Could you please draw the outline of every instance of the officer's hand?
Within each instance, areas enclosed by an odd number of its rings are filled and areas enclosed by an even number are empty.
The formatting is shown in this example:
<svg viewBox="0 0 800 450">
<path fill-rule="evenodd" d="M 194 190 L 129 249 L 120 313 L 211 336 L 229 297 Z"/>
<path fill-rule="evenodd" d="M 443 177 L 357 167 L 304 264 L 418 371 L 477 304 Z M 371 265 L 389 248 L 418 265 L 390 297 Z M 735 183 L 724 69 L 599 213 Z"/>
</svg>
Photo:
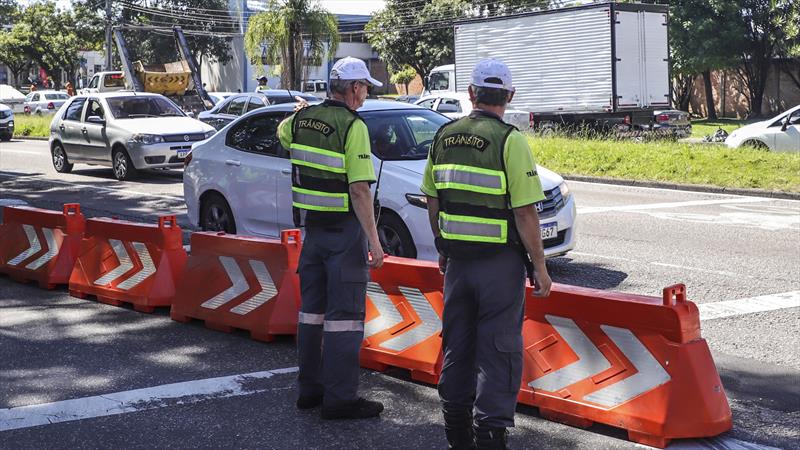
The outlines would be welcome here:
<svg viewBox="0 0 800 450">
<path fill-rule="evenodd" d="M 381 246 L 376 246 L 378 247 L 370 249 L 370 257 L 368 261 L 368 265 L 373 268 L 378 268 L 382 267 L 384 260 L 385 256 L 383 250 Z"/>
<path fill-rule="evenodd" d="M 440 273 L 444 275 L 445 274 L 448 261 L 447 257 L 440 254 L 439 257 L 439 267 Z"/>
<path fill-rule="evenodd" d="M 533 296 L 538 297 L 545 297 L 549 296 L 552 284 L 552 280 L 547 272 L 546 268 L 543 270 L 534 269 L 534 287 Z"/>
<path fill-rule="evenodd" d="M 298 104 L 294 107 L 294 112 L 297 112 L 309 106 L 309 104 L 304 98 L 297 96 L 295 96 L 295 100 L 297 100 Z"/>
</svg>

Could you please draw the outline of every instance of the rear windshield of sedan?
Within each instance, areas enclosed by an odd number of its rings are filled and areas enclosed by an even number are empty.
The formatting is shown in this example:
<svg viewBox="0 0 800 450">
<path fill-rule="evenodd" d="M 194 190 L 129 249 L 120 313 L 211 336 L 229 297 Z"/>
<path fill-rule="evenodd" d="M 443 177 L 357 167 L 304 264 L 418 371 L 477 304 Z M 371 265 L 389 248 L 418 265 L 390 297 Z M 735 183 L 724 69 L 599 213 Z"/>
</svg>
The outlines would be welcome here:
<svg viewBox="0 0 800 450">
<path fill-rule="evenodd" d="M 108 98 L 107 102 L 114 118 L 118 119 L 158 117 L 184 116 L 181 110 L 177 108 L 174 104 L 165 98 L 155 97 L 143 97 L 130 96 L 126 97 L 118 97 Z"/>
<path fill-rule="evenodd" d="M 65 93 L 57 93 L 53 94 L 44 94 L 46 100 L 66 100 L 70 97 Z"/>
<path fill-rule="evenodd" d="M 105 76 L 103 84 L 104 84 L 104 87 L 124 87 L 124 76 L 121 74 L 113 74 Z"/>
</svg>

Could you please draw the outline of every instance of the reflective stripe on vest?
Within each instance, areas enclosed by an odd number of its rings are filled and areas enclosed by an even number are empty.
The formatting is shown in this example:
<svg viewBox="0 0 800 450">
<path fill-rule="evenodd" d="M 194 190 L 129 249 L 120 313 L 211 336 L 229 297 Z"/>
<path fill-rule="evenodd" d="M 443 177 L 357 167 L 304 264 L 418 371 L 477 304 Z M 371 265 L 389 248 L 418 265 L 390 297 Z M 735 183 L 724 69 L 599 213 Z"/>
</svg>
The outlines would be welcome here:
<svg viewBox="0 0 800 450">
<path fill-rule="evenodd" d="M 439 212 L 439 225 L 442 237 L 446 239 L 490 243 L 505 244 L 507 241 L 507 221 L 500 219 L 493 219 L 470 216 L 456 215 Z"/>
<path fill-rule="evenodd" d="M 493 170 L 464 165 L 452 164 L 433 165 L 434 184 L 437 190 L 444 189 L 456 189 L 494 195 L 502 195 L 506 194 L 506 176 L 503 171 Z"/>
<path fill-rule="evenodd" d="M 300 144 L 292 143 L 290 147 L 291 151 L 291 161 L 293 164 L 302 165 L 326 171 L 337 173 L 346 173 L 344 154 L 315 147 Z"/>
<path fill-rule="evenodd" d="M 331 193 L 318 191 L 314 191 L 292 186 L 292 203 L 294 207 L 309 210 L 331 212 L 345 212 L 349 211 L 349 197 L 347 193 Z"/>
</svg>

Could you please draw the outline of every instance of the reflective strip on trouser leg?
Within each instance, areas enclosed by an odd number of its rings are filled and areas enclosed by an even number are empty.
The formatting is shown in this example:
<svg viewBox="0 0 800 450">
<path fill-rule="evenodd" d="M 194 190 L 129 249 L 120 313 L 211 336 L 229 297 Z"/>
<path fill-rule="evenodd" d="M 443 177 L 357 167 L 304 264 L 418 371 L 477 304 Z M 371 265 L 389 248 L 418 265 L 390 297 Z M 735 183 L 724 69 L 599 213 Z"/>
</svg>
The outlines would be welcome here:
<svg viewBox="0 0 800 450">
<path fill-rule="evenodd" d="M 506 194 L 506 177 L 504 171 L 499 171 L 469 166 L 453 164 L 433 165 L 434 184 L 437 189 L 455 189 L 486 194 L 501 195 Z"/>
<path fill-rule="evenodd" d="M 507 221 L 500 219 L 489 219 L 480 217 L 456 215 L 440 212 L 439 217 L 439 224 L 441 232 L 443 238 L 447 239 L 469 241 L 474 242 L 497 243 L 502 244 L 507 242 Z"/>
<path fill-rule="evenodd" d="M 339 173 L 346 173 L 344 154 L 311 146 L 294 143 L 290 145 L 291 157 L 292 164 L 302 165 L 330 172 Z"/>
<path fill-rule="evenodd" d="M 317 191 L 313 191 L 297 187 L 292 187 L 292 203 L 295 207 L 308 210 L 335 212 L 347 212 L 349 209 L 349 197 L 347 193 L 332 193 Z"/>
<path fill-rule="evenodd" d="M 298 323 L 309 325 L 323 325 L 324 321 L 324 314 L 318 314 L 299 312 Z"/>
<path fill-rule="evenodd" d="M 364 322 L 359 320 L 325 320 L 324 323 L 324 328 L 323 328 L 325 332 L 347 332 L 354 331 L 358 332 L 364 330 Z"/>
</svg>

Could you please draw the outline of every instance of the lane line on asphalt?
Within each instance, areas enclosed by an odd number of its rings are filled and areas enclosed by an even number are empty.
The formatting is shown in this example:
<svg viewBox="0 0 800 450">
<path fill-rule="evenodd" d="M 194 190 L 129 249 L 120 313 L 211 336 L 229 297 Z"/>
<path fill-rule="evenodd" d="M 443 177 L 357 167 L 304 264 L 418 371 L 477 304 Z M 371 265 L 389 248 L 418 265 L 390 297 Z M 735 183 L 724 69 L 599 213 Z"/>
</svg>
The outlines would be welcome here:
<svg viewBox="0 0 800 450">
<path fill-rule="evenodd" d="M 574 255 L 627 262 L 638 264 L 646 264 L 661 267 L 674 268 L 681 269 L 692 272 L 700 272 L 733 277 L 740 278 L 756 278 L 755 276 L 740 274 L 734 272 L 713 270 L 686 266 L 666 263 L 642 261 L 629 258 L 620 257 L 597 254 L 576 251 L 572 251 L 568 254 Z"/>
<path fill-rule="evenodd" d="M 776 310 L 800 307 L 800 291 L 792 291 L 783 293 L 766 295 L 755 297 L 709 303 L 698 304 L 701 321 L 710 320 Z"/>
<path fill-rule="evenodd" d="M 251 395 L 266 391 L 271 388 L 259 387 L 254 381 L 272 378 L 277 375 L 294 373 L 298 371 L 297 366 L 266 371 L 168 384 L 152 387 L 55 402 L 4 409 L 0 409 L 0 432 L 37 426 L 156 409 L 170 406 L 197 403 L 206 400 Z"/>
<path fill-rule="evenodd" d="M 759 444 L 744 441 L 728 437 L 720 437 L 692 440 L 678 440 L 672 441 L 668 447 L 671 450 L 756 450 L 781 450 L 780 448 Z M 653 449 L 655 448 L 641 444 L 637 444 L 636 448 Z"/>
<path fill-rule="evenodd" d="M 733 198 L 713 200 L 698 200 L 679 202 L 655 203 L 647 204 L 625 205 L 597 207 L 577 207 L 577 213 L 581 215 L 610 212 L 622 212 L 677 208 L 696 206 L 702 206 L 728 204 L 769 202 L 775 200 L 770 198 L 752 197 L 741 197 L 737 198 Z"/>
<path fill-rule="evenodd" d="M 164 194 L 159 194 L 116 188 L 88 185 L 58 180 L 46 179 L 40 176 L 19 173 L 22 175 L 28 175 L 29 177 L 36 178 L 45 183 L 49 183 L 63 185 L 77 188 L 98 190 L 99 191 L 127 194 L 138 196 L 142 196 L 172 200 L 183 202 L 184 198 L 181 196 L 176 196 Z M 14 172 L 8 171 L 3 171 L 6 173 L 0 173 L 0 177 L 11 178 Z"/>
</svg>

